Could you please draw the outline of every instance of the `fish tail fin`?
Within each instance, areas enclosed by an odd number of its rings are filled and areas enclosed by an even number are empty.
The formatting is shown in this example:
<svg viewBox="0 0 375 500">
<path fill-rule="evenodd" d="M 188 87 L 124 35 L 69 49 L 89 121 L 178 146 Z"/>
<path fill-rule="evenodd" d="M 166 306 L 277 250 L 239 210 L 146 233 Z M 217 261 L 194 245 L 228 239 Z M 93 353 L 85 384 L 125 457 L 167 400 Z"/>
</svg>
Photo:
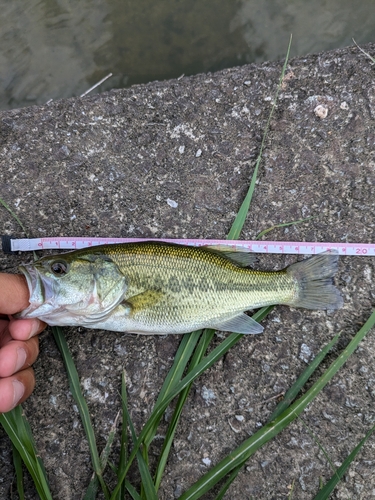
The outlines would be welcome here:
<svg viewBox="0 0 375 500">
<path fill-rule="evenodd" d="M 295 299 L 288 304 L 294 307 L 300 307 L 310 309 L 337 309 L 343 306 L 343 300 L 338 290 L 333 283 L 333 278 L 338 268 L 338 255 L 332 252 L 324 252 L 313 257 L 293 264 L 286 269 L 287 274 L 293 276 L 297 283 L 297 293 Z"/>
</svg>

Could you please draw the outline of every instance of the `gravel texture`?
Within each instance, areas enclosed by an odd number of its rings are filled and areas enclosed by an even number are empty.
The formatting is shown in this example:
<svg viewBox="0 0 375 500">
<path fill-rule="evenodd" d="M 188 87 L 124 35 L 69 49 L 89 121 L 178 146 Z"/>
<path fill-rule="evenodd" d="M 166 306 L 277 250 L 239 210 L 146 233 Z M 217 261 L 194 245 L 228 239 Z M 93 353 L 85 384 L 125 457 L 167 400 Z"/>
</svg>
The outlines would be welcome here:
<svg viewBox="0 0 375 500">
<path fill-rule="evenodd" d="M 265 63 L 163 82 L 154 82 L 98 95 L 52 102 L 48 105 L 0 113 L 0 153 L 1 197 L 12 207 L 33 236 L 83 236 L 224 238 L 246 193 L 283 64 Z M 375 105 L 374 66 L 356 47 L 290 60 L 266 143 L 255 194 L 242 237 L 251 240 L 261 231 L 276 224 L 313 216 L 304 224 L 276 229 L 265 236 L 270 239 L 296 241 L 374 242 L 375 216 Z M 174 443 L 160 491 L 160 500 L 177 498 L 192 483 L 267 421 L 279 398 L 333 334 L 342 331 L 341 339 L 324 364 L 325 368 L 337 356 L 371 313 L 375 300 L 373 288 L 374 259 L 365 257 L 342 257 L 336 282 L 344 298 L 344 308 L 334 313 L 277 307 L 263 323 L 265 331 L 261 336 L 245 337 L 219 362 L 194 383 Z M 371 332 L 345 366 L 302 415 L 303 422 L 298 420 L 249 460 L 226 495 L 233 500 L 256 499 L 286 499 L 294 484 L 293 499 L 309 500 L 318 492 L 320 479 L 327 480 L 333 471 L 310 433 L 314 434 L 337 467 L 375 422 L 375 335 Z M 138 432 L 149 415 L 180 340 L 179 336 L 145 337 L 109 332 L 66 328 L 66 338 L 74 356 L 101 449 L 120 407 L 119 389 L 122 370 L 126 369 L 130 411 Z M 90 456 L 77 410 L 71 397 L 62 360 L 49 332 L 41 336 L 41 354 L 35 366 L 38 387 L 24 406 L 48 474 L 55 500 L 80 499 L 91 478 Z M 331 498 L 342 500 L 375 498 L 374 438 L 370 439 Z M 7 499 L 15 489 L 10 441 L 0 429 L 0 497 Z M 276 270 L 296 260 L 295 256 L 261 256 L 258 267 Z M 1 270 L 15 273 L 19 264 L 32 260 L 32 255 L 0 255 Z M 0 210 L 2 233 L 23 237 L 23 233 L 5 210 Z M 161 445 L 165 421 L 151 450 L 155 457 Z M 26 497 L 31 500 L 38 497 L 27 480 Z M 375 44 L 364 48 L 374 55 Z"/>
</svg>

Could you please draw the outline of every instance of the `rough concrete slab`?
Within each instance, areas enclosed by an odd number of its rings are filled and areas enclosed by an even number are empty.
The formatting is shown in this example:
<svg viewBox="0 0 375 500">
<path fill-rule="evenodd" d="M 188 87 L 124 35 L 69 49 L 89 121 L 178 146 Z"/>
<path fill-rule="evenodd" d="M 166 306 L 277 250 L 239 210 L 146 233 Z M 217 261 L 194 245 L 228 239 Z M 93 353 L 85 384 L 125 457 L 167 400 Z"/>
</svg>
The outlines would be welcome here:
<svg viewBox="0 0 375 500">
<path fill-rule="evenodd" d="M 33 236 L 64 235 L 224 238 L 245 195 L 280 74 L 281 62 L 230 69 L 216 73 L 138 86 L 81 99 L 63 100 L 44 106 L 0 113 L 1 196 L 10 204 Z M 356 47 L 297 59 L 290 62 L 267 140 L 255 196 L 242 238 L 250 239 L 272 225 L 312 216 L 307 223 L 271 232 L 271 239 L 374 242 L 375 214 L 375 102 L 374 67 Z M 374 258 L 349 257 L 341 259 L 337 281 L 346 303 L 337 313 L 296 310 L 279 306 L 263 323 L 266 331 L 260 336 L 243 338 L 219 363 L 196 381 L 183 415 L 160 492 L 160 499 L 176 498 L 207 470 L 261 426 L 274 409 L 277 396 L 287 389 L 317 352 L 336 332 L 343 331 L 341 342 L 323 365 L 327 366 L 370 315 L 375 301 L 373 286 Z M 151 410 L 180 340 L 179 336 L 140 337 L 79 329 L 66 329 L 66 336 L 79 371 L 101 447 L 120 407 L 120 372 L 127 370 L 130 412 L 138 431 Z M 46 467 L 55 499 L 80 498 L 91 477 L 89 452 L 60 357 L 52 337 L 47 332 L 41 339 L 41 354 L 36 364 L 37 388 L 24 407 Z M 375 421 L 375 336 L 371 332 L 354 355 L 302 417 L 336 466 L 341 463 Z M 330 478 L 331 470 L 326 458 L 300 420 L 296 422 L 249 460 L 226 496 L 232 499 L 286 499 L 294 483 L 293 498 L 310 499 L 318 492 L 320 479 Z M 367 499 L 375 496 L 374 439 L 369 441 L 332 498 L 340 499 Z M 1 430 L 0 498 L 9 498 L 14 482 L 10 443 Z M 262 257 L 258 265 L 274 270 L 296 260 L 292 257 Z M 11 272 L 32 256 L 0 256 L 2 269 Z M 17 225 L 3 209 L 0 214 L 3 233 L 24 236 Z M 38 498 L 28 483 L 27 499 Z M 160 449 L 161 441 L 155 440 L 153 452 Z M 374 55 L 375 44 L 365 48 Z"/>
</svg>

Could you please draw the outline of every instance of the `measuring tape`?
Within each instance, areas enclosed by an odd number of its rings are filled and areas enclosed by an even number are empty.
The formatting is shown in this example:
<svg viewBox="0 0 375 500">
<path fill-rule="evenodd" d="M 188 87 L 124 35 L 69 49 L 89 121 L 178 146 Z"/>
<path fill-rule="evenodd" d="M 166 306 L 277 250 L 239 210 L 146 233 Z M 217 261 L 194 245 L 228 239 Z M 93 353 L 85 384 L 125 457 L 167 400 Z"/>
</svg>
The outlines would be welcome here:
<svg viewBox="0 0 375 500">
<path fill-rule="evenodd" d="M 2 236 L 2 248 L 5 253 L 51 249 L 66 249 L 73 250 L 91 247 L 104 244 L 127 243 L 135 243 L 145 241 L 155 241 L 179 244 L 193 246 L 204 246 L 225 247 L 229 250 L 271 254 L 297 254 L 312 255 L 327 251 L 334 251 L 341 255 L 375 256 L 375 244 L 352 243 L 310 242 L 259 241 L 224 240 L 204 239 L 174 239 L 132 238 L 65 237 L 55 237 L 24 239 L 15 239 L 9 236 Z"/>
</svg>

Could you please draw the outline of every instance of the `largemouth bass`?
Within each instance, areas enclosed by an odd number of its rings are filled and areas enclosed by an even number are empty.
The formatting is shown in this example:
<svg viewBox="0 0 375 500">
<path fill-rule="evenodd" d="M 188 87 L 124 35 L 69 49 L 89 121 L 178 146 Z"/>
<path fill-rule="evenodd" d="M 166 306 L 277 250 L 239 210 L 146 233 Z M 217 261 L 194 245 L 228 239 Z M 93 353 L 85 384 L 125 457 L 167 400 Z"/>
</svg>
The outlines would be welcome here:
<svg viewBox="0 0 375 500">
<path fill-rule="evenodd" d="M 185 333 L 207 327 L 219 330 L 248 334 L 262 333 L 263 327 L 243 312 L 268 305 L 282 304 L 313 309 L 336 309 L 342 306 L 342 298 L 331 280 L 337 270 L 338 256 L 331 253 L 324 253 L 296 263 L 281 271 L 258 271 L 247 267 L 251 262 L 252 254 L 237 252 L 223 252 L 204 247 L 195 247 L 147 241 L 145 242 L 96 246 L 63 254 L 43 257 L 31 265 L 19 267 L 26 277 L 30 294 L 30 306 L 18 315 L 22 318 L 38 318 L 50 325 L 75 326 L 145 334 Z"/>
</svg>

